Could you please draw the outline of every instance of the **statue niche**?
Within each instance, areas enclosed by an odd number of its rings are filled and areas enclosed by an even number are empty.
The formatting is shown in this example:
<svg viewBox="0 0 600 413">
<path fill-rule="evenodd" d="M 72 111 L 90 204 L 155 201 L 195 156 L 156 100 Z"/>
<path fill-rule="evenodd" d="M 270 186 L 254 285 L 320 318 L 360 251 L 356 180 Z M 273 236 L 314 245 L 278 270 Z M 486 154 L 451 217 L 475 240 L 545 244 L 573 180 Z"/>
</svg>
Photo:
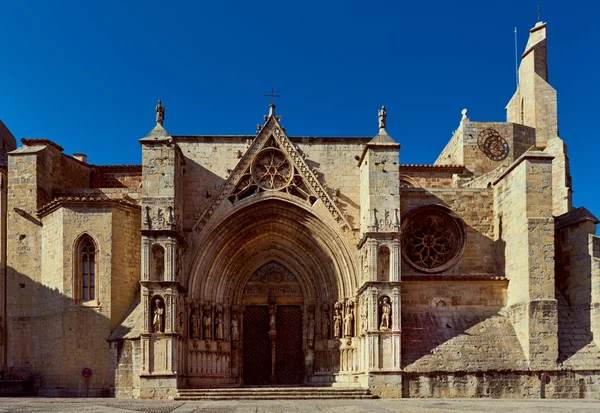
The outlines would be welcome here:
<svg viewBox="0 0 600 413">
<path fill-rule="evenodd" d="M 160 245 L 156 244 L 151 247 L 150 281 L 160 281 L 164 280 L 164 267 L 165 249 Z"/>
<path fill-rule="evenodd" d="M 157 296 L 152 299 L 152 333 L 164 333 L 165 319 L 165 310 L 164 301 L 161 297 Z"/>
<path fill-rule="evenodd" d="M 387 296 L 383 296 L 380 301 L 380 331 L 390 331 L 391 327 L 391 312 L 392 308 L 390 302 L 390 298 Z"/>
</svg>

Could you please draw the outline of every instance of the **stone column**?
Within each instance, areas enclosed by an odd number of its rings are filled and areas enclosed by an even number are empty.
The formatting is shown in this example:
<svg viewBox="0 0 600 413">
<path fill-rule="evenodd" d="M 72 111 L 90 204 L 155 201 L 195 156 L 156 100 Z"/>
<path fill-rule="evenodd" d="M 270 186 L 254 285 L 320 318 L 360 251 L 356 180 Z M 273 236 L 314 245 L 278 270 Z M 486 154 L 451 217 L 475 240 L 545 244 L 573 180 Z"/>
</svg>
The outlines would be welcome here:
<svg viewBox="0 0 600 413">
<path fill-rule="evenodd" d="M 401 266 L 400 257 L 400 243 L 399 239 L 394 239 L 391 241 L 390 256 L 390 272 L 389 270 L 390 277 L 390 281 L 395 282 L 400 280 L 400 264 Z"/>
<path fill-rule="evenodd" d="M 148 237 L 144 236 L 142 238 L 142 281 L 146 281 L 150 279 L 150 257 L 151 253 L 150 252 L 151 241 Z"/>
<path fill-rule="evenodd" d="M 374 239 L 369 239 L 365 242 L 367 250 L 367 256 L 369 261 L 368 272 L 368 277 L 365 281 L 377 281 L 378 261 L 378 242 Z"/>
</svg>

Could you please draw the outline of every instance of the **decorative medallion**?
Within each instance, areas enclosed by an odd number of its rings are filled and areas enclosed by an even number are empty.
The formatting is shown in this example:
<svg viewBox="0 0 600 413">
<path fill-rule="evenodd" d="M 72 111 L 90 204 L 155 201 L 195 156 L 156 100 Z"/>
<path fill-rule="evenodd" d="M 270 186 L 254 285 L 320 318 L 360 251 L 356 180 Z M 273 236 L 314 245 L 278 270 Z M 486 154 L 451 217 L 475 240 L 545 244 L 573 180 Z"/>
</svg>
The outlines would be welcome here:
<svg viewBox="0 0 600 413">
<path fill-rule="evenodd" d="M 294 176 L 294 170 L 288 157 L 280 150 L 276 148 L 270 147 L 259 152 L 256 156 L 251 166 L 251 175 L 258 186 L 265 190 L 279 190 L 287 186 Z"/>
<path fill-rule="evenodd" d="M 509 146 L 506 140 L 494 129 L 484 129 L 479 134 L 477 138 L 477 143 L 480 150 L 489 158 L 495 161 L 500 161 L 505 159 L 509 153 Z"/>
<path fill-rule="evenodd" d="M 415 209 L 407 214 L 403 221 L 401 238 L 402 254 L 405 261 L 418 270 L 428 273 L 435 273 L 444 271 L 456 264 L 464 251 L 466 240 L 464 227 L 461 220 L 448 208 L 436 205 L 428 205 Z"/>
</svg>

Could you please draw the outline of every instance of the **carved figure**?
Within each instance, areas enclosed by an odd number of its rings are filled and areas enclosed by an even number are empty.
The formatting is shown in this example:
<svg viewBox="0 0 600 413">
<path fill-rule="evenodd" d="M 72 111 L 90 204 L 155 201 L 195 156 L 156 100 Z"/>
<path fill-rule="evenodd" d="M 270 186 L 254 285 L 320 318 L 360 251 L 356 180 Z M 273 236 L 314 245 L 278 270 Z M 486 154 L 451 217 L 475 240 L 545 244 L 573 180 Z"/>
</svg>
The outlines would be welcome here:
<svg viewBox="0 0 600 413">
<path fill-rule="evenodd" d="M 191 318 L 191 324 L 192 338 L 200 338 L 200 321 L 198 313 L 196 309 L 194 309 L 190 318 Z"/>
<path fill-rule="evenodd" d="M 158 103 L 155 109 L 156 111 L 156 120 L 157 124 L 163 125 L 164 120 L 165 116 L 165 109 L 163 105 L 162 104 L 161 100 L 158 100 Z"/>
<path fill-rule="evenodd" d="M 344 325 L 345 329 L 344 333 L 345 337 L 353 337 L 354 333 L 354 316 L 352 307 L 348 307 L 347 311 L 344 322 L 345 321 Z"/>
<path fill-rule="evenodd" d="M 387 112 L 384 105 L 382 107 L 378 112 L 379 124 L 379 128 L 381 129 L 385 129 L 386 127 L 386 122 Z"/>
<path fill-rule="evenodd" d="M 234 315 L 231 320 L 231 333 L 232 341 L 239 341 L 239 330 L 237 317 Z"/>
<path fill-rule="evenodd" d="M 217 312 L 216 327 L 216 331 L 215 336 L 216 334 L 216 340 L 222 341 L 224 337 L 223 324 L 222 312 Z"/>
<path fill-rule="evenodd" d="M 155 298 L 155 306 L 153 314 L 153 332 L 157 333 L 159 332 L 164 333 L 164 307 L 160 298 Z"/>
<path fill-rule="evenodd" d="M 390 325 L 391 308 L 390 301 L 389 297 L 383 297 L 381 305 L 381 319 L 380 330 L 383 331 L 388 331 L 390 328 L 391 323 Z"/>
<path fill-rule="evenodd" d="M 308 324 L 307 331 L 307 337 L 309 344 L 309 346 L 312 346 L 314 338 L 315 329 L 315 325 L 314 314 L 310 313 L 309 314 Z"/>
<path fill-rule="evenodd" d="M 365 333 L 368 329 L 368 303 L 366 299 L 364 299 L 362 303 L 361 313 L 360 318 L 361 316 L 361 331 Z"/>
<path fill-rule="evenodd" d="M 330 324 L 329 313 L 329 309 L 327 304 L 323 304 L 321 324 L 321 335 L 323 340 L 328 340 L 329 338 Z"/>
<path fill-rule="evenodd" d="M 341 338 L 342 334 L 342 317 L 340 313 L 340 311 L 336 306 L 335 310 L 334 321 L 334 337 L 337 338 Z"/>
<path fill-rule="evenodd" d="M 158 227 L 164 227 L 166 220 L 164 216 L 163 212 L 161 208 L 158 208 L 156 215 L 156 223 Z"/>
<path fill-rule="evenodd" d="M 203 322 L 204 338 L 204 339 L 209 340 L 212 338 L 212 319 L 210 314 L 210 310 L 205 310 Z"/>
</svg>

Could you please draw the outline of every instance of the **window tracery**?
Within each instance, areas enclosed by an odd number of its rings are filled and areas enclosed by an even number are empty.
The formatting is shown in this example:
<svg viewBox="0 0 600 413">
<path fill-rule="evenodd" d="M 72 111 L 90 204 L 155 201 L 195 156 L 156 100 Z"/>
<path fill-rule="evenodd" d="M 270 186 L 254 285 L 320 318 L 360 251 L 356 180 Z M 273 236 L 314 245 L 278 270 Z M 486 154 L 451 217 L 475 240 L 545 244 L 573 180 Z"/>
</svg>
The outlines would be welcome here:
<svg viewBox="0 0 600 413">
<path fill-rule="evenodd" d="M 412 210 L 404 219 L 402 227 L 402 254 L 405 261 L 418 270 L 428 273 L 437 273 L 452 267 L 458 262 L 464 250 L 466 241 L 464 228 L 460 219 L 447 208 L 436 205 L 429 205 Z"/>
<path fill-rule="evenodd" d="M 96 276 L 97 272 L 96 259 L 97 251 L 96 246 L 92 238 L 88 235 L 83 235 L 78 242 L 76 252 L 77 250 L 76 288 L 76 292 L 75 300 L 79 302 L 88 302 L 97 300 L 97 296 L 96 285 L 97 281 Z"/>
<path fill-rule="evenodd" d="M 312 204 L 317 199 L 311 193 L 302 176 L 286 153 L 282 151 L 273 137 L 271 137 L 263 148 L 256 154 L 247 170 L 239 179 L 235 188 L 228 199 L 233 203 L 260 192 L 271 191 L 282 191 L 297 197 Z"/>
</svg>

